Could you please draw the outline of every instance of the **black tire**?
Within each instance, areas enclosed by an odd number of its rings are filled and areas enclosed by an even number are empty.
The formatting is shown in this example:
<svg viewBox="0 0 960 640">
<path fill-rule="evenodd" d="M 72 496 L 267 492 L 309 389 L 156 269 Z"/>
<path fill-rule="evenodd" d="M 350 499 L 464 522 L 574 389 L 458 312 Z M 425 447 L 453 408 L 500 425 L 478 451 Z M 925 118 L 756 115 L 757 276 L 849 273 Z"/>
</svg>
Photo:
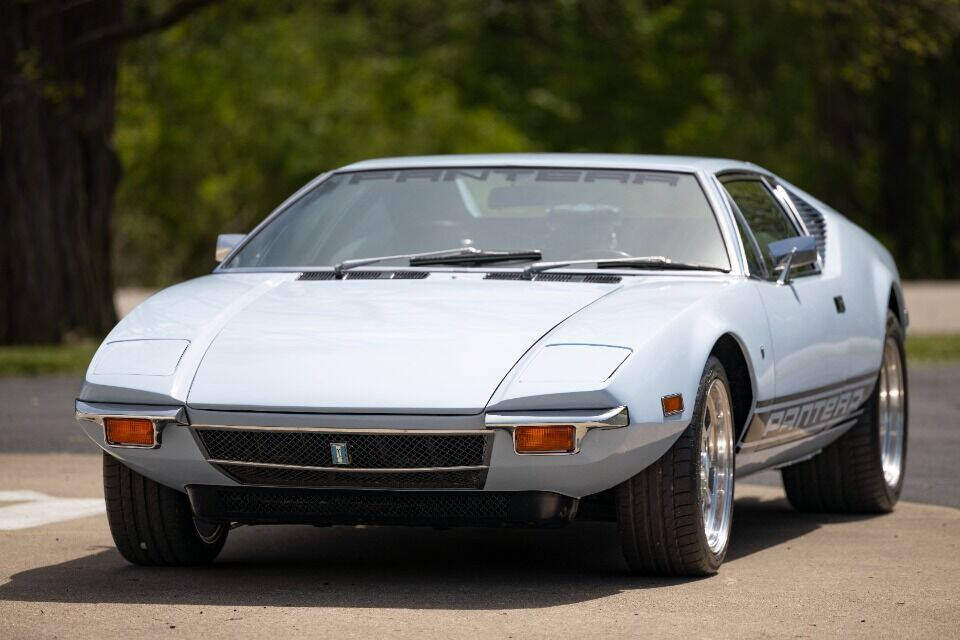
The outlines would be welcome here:
<svg viewBox="0 0 960 640">
<path fill-rule="evenodd" d="M 698 390 L 692 421 L 673 446 L 659 460 L 617 487 L 615 494 L 618 524 L 624 555 L 631 572 L 644 575 L 693 576 L 711 575 L 717 572 L 726 554 L 730 537 L 718 554 L 711 551 L 705 534 L 700 495 L 700 454 L 706 391 L 714 379 L 720 378 L 730 394 L 730 386 L 723 366 L 716 357 L 711 356 L 706 364 Z"/>
<path fill-rule="evenodd" d="M 783 468 L 781 472 L 785 490 L 789 501 L 797 510 L 807 512 L 852 513 L 884 513 L 892 511 L 902 491 L 907 451 L 909 412 L 906 359 L 904 349 L 904 333 L 897 318 L 888 310 L 886 337 L 895 339 L 900 354 L 904 387 L 903 449 L 899 480 L 895 486 L 890 486 L 885 479 L 881 455 L 879 412 L 880 390 L 879 381 L 867 402 L 864 412 L 853 427 L 835 442 L 811 459 Z"/>
<path fill-rule="evenodd" d="M 155 566 L 190 566 L 210 563 L 217 557 L 225 542 L 229 527 L 225 524 L 195 523 L 189 500 L 185 494 L 157 483 L 133 471 L 111 455 L 103 452 L 103 480 L 107 515 L 110 528 L 116 547 L 124 558 L 133 564 Z"/>
</svg>

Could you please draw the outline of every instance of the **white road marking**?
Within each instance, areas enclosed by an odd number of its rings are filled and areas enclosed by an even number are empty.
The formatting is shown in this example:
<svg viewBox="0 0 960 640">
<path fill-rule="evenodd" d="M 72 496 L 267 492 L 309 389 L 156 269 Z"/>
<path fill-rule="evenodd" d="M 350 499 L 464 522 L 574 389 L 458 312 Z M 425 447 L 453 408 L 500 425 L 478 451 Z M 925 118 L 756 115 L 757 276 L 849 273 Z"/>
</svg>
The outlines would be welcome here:
<svg viewBox="0 0 960 640">
<path fill-rule="evenodd" d="M 0 502 L 13 502 L 17 504 L 0 507 L 0 530 L 14 530 L 34 527 L 57 522 L 97 515 L 105 511 L 103 498 L 60 498 L 29 490 L 13 490 L 11 491 L 0 491 Z"/>
</svg>

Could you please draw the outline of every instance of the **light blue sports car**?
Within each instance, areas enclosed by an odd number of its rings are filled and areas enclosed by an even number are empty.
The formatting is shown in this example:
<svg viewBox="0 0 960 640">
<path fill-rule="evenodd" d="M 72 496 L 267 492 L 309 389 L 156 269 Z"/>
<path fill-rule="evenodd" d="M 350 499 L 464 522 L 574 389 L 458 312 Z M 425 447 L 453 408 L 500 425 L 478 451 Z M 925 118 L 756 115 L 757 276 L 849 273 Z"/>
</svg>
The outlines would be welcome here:
<svg viewBox="0 0 960 640">
<path fill-rule="evenodd" d="M 85 432 L 102 448 L 108 518 L 117 547 L 131 563 L 180 566 L 212 561 L 235 524 L 560 525 L 581 517 L 618 521 L 626 563 L 638 573 L 688 575 L 716 573 L 730 545 L 735 477 L 780 467 L 789 500 L 802 511 L 879 512 L 892 510 L 903 484 L 907 434 L 906 369 L 903 346 L 907 317 L 896 266 L 881 244 L 824 203 L 756 165 L 720 159 L 614 155 L 531 154 L 396 158 L 361 162 L 321 175 L 292 196 L 249 234 L 220 236 L 214 273 L 164 290 L 140 305 L 110 333 L 91 362 L 75 408 Z"/>
</svg>

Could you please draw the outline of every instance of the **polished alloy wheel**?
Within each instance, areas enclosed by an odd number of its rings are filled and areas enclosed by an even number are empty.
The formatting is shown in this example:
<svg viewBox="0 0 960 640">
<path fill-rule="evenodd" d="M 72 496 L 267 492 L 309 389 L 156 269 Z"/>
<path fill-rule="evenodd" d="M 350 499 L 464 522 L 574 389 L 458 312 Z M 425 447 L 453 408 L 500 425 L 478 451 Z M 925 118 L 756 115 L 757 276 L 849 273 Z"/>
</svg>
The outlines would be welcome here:
<svg viewBox="0 0 960 640">
<path fill-rule="evenodd" d="M 715 554 L 720 553 L 726 546 L 730 531 L 731 523 L 734 471 L 733 417 L 729 391 L 722 380 L 714 379 L 707 390 L 701 435 L 700 460 L 700 492 L 703 524 L 708 547 Z"/>
<path fill-rule="evenodd" d="M 879 420 L 881 456 L 884 478 L 889 487 L 894 488 L 898 486 L 902 472 L 904 447 L 905 393 L 902 361 L 899 347 L 893 336 L 886 338 L 879 382 Z"/>
</svg>

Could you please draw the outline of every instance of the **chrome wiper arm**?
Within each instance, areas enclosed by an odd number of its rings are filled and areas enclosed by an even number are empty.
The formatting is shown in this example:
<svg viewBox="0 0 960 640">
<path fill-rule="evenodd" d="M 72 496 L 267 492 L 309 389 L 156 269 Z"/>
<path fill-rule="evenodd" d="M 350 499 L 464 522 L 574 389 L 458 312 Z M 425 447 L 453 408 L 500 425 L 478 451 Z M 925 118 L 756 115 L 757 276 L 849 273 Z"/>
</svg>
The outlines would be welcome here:
<svg viewBox="0 0 960 640">
<path fill-rule="evenodd" d="M 555 261 L 545 262 L 538 262 L 525 268 L 522 273 L 524 278 L 531 279 L 535 274 L 553 269 L 584 264 L 595 264 L 599 261 L 595 259 L 590 259 L 586 260 Z"/>
<path fill-rule="evenodd" d="M 704 270 L 724 272 L 729 272 L 729 269 L 706 265 L 673 261 L 663 256 L 644 256 L 603 259 L 594 259 L 548 262 L 540 262 L 529 266 L 523 271 L 524 277 L 531 278 L 537 273 L 563 267 L 590 264 L 595 265 L 597 269 L 614 268 L 634 268 L 690 270 Z"/>
<path fill-rule="evenodd" d="M 411 264 L 413 260 L 420 258 L 442 257 L 452 255 L 472 255 L 482 253 L 480 250 L 474 247 L 459 247 L 450 249 L 418 253 L 401 254 L 366 258 L 361 258 L 346 260 L 336 264 L 333 267 L 333 271 L 338 278 L 342 276 L 343 272 L 358 267 L 391 260 L 407 259 Z"/>
<path fill-rule="evenodd" d="M 542 252 L 538 250 L 515 250 L 487 251 L 479 250 L 472 252 L 465 252 L 461 254 L 449 254 L 441 256 L 421 256 L 410 259 L 409 264 L 412 266 L 450 264 L 478 264 L 522 260 L 541 260 Z"/>
<path fill-rule="evenodd" d="M 604 259 L 597 261 L 597 269 L 614 268 L 629 268 L 675 270 L 702 270 L 724 272 L 729 272 L 729 269 L 708 265 L 675 261 L 661 256 L 650 256 L 646 257 Z"/>
</svg>

